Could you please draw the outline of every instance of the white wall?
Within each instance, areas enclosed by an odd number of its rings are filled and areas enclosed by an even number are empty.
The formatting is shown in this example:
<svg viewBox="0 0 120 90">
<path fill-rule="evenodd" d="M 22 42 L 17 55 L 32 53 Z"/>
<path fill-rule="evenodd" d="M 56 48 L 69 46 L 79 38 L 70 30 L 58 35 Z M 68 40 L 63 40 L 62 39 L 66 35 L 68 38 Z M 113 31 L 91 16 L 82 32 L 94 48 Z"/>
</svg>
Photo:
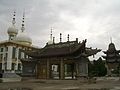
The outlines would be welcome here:
<svg viewBox="0 0 120 90">
<path fill-rule="evenodd" d="M 13 47 L 12 46 L 8 46 L 8 51 L 7 64 L 7 70 L 11 70 L 12 66 L 12 53 Z"/>
<path fill-rule="evenodd" d="M 19 48 L 16 48 L 16 53 L 15 58 L 16 56 L 16 61 L 15 70 L 18 70 L 18 60 L 19 52 Z"/>
</svg>

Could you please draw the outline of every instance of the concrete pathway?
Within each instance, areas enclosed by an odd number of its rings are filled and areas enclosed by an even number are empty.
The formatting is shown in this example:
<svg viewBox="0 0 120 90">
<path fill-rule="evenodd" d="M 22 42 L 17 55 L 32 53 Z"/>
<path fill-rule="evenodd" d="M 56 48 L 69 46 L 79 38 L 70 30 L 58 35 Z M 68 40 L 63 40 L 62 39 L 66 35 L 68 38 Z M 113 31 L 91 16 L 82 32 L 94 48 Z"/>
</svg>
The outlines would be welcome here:
<svg viewBox="0 0 120 90">
<path fill-rule="evenodd" d="M 44 80 L 46 81 L 42 80 L 28 80 L 30 81 L 16 82 L 8 82 L 0 83 L 0 90 L 10 90 L 9 88 L 13 88 L 12 90 L 18 90 L 14 88 L 30 88 L 33 90 L 101 90 L 99 89 L 104 90 L 120 90 L 120 81 L 110 80 L 102 81 L 98 81 L 95 83 L 82 83 L 77 80 Z M 21 90 L 21 89 L 17 89 L 20 90 Z M 26 89 L 23 89 L 24 90 Z"/>
</svg>

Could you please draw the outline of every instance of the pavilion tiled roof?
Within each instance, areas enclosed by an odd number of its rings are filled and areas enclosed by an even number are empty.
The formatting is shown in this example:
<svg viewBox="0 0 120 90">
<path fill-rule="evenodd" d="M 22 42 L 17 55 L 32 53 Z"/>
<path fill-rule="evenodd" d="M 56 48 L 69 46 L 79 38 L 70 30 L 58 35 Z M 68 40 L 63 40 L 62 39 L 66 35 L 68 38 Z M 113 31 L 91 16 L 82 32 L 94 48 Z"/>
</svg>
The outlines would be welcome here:
<svg viewBox="0 0 120 90">
<path fill-rule="evenodd" d="M 110 43 L 108 47 L 108 50 L 102 52 L 107 55 L 101 57 L 105 58 L 103 59 L 106 59 L 106 62 L 120 62 L 120 53 L 119 55 L 120 51 L 120 50 L 116 50 L 114 43 Z"/>
<path fill-rule="evenodd" d="M 31 57 L 35 58 L 54 57 L 63 56 L 67 56 L 72 57 L 72 56 L 77 58 L 78 57 L 84 56 L 87 57 L 93 55 L 94 55 L 102 50 L 95 48 L 97 49 L 87 48 L 85 44 L 86 44 L 86 40 L 82 40 L 84 41 L 78 43 L 77 41 L 62 42 L 60 43 L 53 44 L 47 45 L 43 48 L 36 51 L 31 51 L 33 52 L 29 51 L 22 51 L 24 52 Z"/>
<path fill-rule="evenodd" d="M 60 43 L 55 44 L 47 45 L 43 48 L 38 51 L 34 52 L 24 51 L 25 53 L 32 57 L 46 57 L 57 56 L 72 55 L 76 54 L 76 52 L 82 53 L 81 52 L 83 48 L 84 50 L 82 51 L 85 51 L 85 46 L 86 40 L 82 40 L 84 41 L 81 43 L 79 41 L 79 43 L 75 41 L 66 42 Z"/>
</svg>

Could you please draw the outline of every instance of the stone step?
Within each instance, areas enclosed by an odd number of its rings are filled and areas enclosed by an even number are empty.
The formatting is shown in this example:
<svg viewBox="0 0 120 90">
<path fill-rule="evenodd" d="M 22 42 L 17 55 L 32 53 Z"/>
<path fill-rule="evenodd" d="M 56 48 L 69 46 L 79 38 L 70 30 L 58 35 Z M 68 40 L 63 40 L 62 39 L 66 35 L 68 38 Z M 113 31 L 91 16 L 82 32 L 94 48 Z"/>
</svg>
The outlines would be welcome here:
<svg viewBox="0 0 120 90">
<path fill-rule="evenodd" d="M 4 78 L 16 78 L 21 77 L 15 73 L 3 73 L 2 76 Z"/>
</svg>

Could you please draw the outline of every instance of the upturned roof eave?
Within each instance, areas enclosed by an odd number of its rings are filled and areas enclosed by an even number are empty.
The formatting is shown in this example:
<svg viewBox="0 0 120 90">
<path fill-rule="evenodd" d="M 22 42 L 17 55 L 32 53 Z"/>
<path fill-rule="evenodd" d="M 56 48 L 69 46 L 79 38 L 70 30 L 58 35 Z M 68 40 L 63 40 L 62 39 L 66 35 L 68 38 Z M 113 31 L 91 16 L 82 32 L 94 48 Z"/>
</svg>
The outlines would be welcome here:
<svg viewBox="0 0 120 90">
<path fill-rule="evenodd" d="M 79 46 L 78 48 L 72 51 L 67 53 L 55 54 L 51 55 L 53 54 L 49 55 L 51 54 L 47 55 L 42 55 L 42 52 L 45 51 L 43 50 L 47 48 L 40 49 L 43 51 L 40 51 L 37 55 L 37 52 L 35 55 L 35 52 L 30 53 L 32 52 L 25 52 L 27 55 L 35 58 L 39 58 L 50 57 L 56 57 L 57 55 L 57 57 L 61 56 L 65 56 L 72 55 L 81 49 L 81 48 L 86 42 L 87 41 L 83 41 Z"/>
</svg>

